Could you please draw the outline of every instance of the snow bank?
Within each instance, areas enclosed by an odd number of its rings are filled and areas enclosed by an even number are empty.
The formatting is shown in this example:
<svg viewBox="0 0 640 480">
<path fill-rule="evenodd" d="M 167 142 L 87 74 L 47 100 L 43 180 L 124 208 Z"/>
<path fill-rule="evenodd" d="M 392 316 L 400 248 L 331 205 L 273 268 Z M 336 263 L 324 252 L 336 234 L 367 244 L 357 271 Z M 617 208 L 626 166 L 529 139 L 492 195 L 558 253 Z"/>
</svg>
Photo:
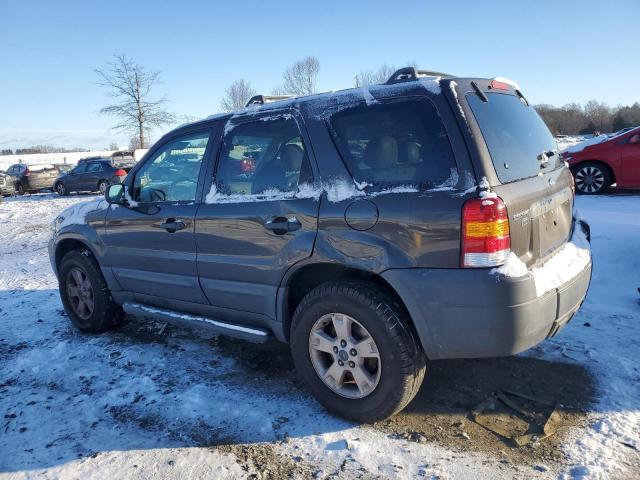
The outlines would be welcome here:
<svg viewBox="0 0 640 480">
<path fill-rule="evenodd" d="M 495 77 L 493 80 L 507 84 L 511 86 L 515 89 L 517 90 L 521 90 L 518 84 L 514 81 L 510 79 L 503 77 L 498 76 L 500 77 Z"/>
<path fill-rule="evenodd" d="M 490 271 L 490 274 L 516 278 L 531 274 L 534 280 L 537 298 L 553 289 L 561 286 L 574 278 L 585 269 L 591 259 L 590 246 L 585 234 L 577 219 L 572 237 L 564 246 L 540 267 L 535 267 L 529 272 L 526 265 L 512 251 L 503 265 Z"/>
</svg>

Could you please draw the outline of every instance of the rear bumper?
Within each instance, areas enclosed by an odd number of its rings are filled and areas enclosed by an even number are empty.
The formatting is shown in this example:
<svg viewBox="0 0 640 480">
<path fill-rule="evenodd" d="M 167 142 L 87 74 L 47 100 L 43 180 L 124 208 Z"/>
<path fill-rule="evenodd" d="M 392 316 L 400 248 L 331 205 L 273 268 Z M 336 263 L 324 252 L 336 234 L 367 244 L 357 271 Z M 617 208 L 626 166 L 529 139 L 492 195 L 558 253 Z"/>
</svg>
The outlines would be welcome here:
<svg viewBox="0 0 640 480">
<path fill-rule="evenodd" d="M 535 281 L 531 274 L 516 278 L 493 275 L 487 269 L 397 269 L 387 270 L 382 275 L 396 290 L 406 305 L 412 318 L 426 354 L 431 359 L 492 357 L 512 355 L 531 348 L 545 339 L 556 334 L 565 326 L 582 304 L 590 284 L 592 264 L 590 259 L 586 266 L 570 280 L 540 296 L 536 294 Z M 584 224 L 584 229 L 588 237 L 588 225 Z"/>
</svg>

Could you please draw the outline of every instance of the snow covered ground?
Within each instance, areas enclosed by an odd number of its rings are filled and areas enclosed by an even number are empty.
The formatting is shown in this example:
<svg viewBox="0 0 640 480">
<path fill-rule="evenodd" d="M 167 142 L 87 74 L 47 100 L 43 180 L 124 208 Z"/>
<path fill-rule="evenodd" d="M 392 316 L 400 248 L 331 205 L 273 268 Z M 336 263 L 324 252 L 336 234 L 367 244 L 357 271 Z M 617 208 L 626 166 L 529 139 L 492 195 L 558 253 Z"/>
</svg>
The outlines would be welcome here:
<svg viewBox="0 0 640 480">
<path fill-rule="evenodd" d="M 323 478 L 333 475 L 343 478 L 638 478 L 640 471 L 640 299 L 640 195 L 615 193 L 606 196 L 577 198 L 582 217 L 591 223 L 595 269 L 587 301 L 572 322 L 556 337 L 520 356 L 504 359 L 434 362 L 422 390 L 405 412 L 382 424 L 359 426 L 330 416 L 298 385 L 286 345 L 252 345 L 220 337 L 211 339 L 195 332 L 136 321 L 116 331 L 96 337 L 76 332 L 64 315 L 45 248 L 51 221 L 65 207 L 94 197 L 83 196 L 60 198 L 45 193 L 0 202 L 0 478 Z M 549 439 L 515 449 L 469 420 L 469 408 L 495 388 L 516 388 L 523 384 L 540 389 L 573 412 L 574 422 Z"/>
</svg>

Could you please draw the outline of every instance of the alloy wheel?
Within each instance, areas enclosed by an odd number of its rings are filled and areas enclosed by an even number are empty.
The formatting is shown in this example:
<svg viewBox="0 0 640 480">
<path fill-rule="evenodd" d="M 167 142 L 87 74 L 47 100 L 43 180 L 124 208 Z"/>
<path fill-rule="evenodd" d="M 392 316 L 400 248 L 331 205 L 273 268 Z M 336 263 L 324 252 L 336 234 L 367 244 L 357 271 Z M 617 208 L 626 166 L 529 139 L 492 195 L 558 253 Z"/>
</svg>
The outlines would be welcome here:
<svg viewBox="0 0 640 480">
<path fill-rule="evenodd" d="M 107 189 L 107 182 L 103 181 L 99 183 L 99 190 L 100 194 L 104 195 Z"/>
<path fill-rule="evenodd" d="M 377 346 L 372 336 L 363 325 L 353 318 L 347 315 L 339 313 L 329 313 L 319 318 L 311 329 L 309 337 L 309 353 L 312 364 L 316 372 L 325 385 L 338 394 L 344 397 L 354 399 L 364 398 L 373 392 L 379 383 L 381 374 L 381 360 Z"/>
<path fill-rule="evenodd" d="M 66 287 L 68 300 L 76 315 L 78 315 L 81 319 L 86 320 L 92 315 L 94 309 L 95 303 L 93 288 L 89 279 L 86 273 L 78 267 L 74 267 L 68 272 Z"/>
<path fill-rule="evenodd" d="M 575 177 L 576 188 L 583 193 L 595 193 L 599 191 L 604 187 L 605 181 L 604 173 L 598 167 L 592 166 L 585 166 L 577 170 Z"/>
</svg>

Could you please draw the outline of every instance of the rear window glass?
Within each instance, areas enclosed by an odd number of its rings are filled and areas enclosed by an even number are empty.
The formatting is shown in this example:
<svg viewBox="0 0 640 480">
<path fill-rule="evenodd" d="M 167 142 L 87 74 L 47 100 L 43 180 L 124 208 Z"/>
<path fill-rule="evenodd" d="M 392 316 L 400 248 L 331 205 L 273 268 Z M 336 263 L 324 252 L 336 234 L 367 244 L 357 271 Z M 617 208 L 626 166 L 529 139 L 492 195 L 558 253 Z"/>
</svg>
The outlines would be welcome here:
<svg viewBox="0 0 640 480">
<path fill-rule="evenodd" d="M 450 179 L 457 179 L 457 169 L 449 140 L 436 108 L 431 102 L 424 100 L 404 100 L 393 102 L 359 107 L 342 111 L 334 115 L 331 120 L 333 132 L 339 149 L 351 174 L 357 182 L 364 182 L 376 186 L 388 186 L 411 185 L 423 189 L 442 184 Z"/>
<path fill-rule="evenodd" d="M 480 127 L 498 177 L 503 184 L 534 176 L 542 171 L 539 157 L 542 153 L 556 150 L 557 146 L 554 139 L 546 125 L 532 106 L 528 106 L 517 96 L 498 93 L 487 93 L 488 102 L 483 102 L 476 94 L 470 93 L 466 98 Z M 562 163 L 556 158 L 551 158 L 547 169 L 552 169 Z"/>
</svg>

